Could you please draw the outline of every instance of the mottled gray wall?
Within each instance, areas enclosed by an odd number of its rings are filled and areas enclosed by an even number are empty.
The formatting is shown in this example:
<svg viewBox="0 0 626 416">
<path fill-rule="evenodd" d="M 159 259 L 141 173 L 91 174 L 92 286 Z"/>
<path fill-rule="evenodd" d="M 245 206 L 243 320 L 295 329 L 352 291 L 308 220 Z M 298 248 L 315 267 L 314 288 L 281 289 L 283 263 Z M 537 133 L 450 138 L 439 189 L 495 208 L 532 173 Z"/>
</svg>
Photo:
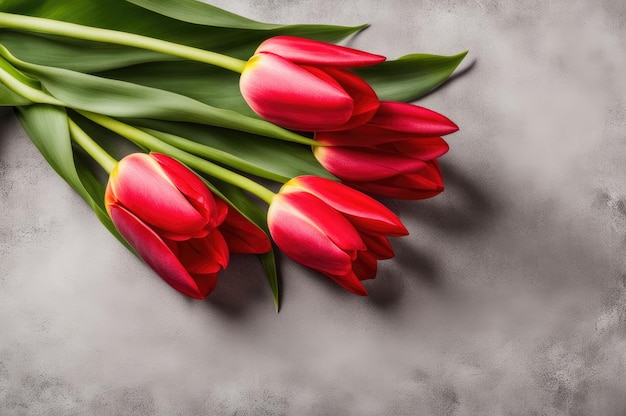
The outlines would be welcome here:
<svg viewBox="0 0 626 416">
<path fill-rule="evenodd" d="M 286 260 L 281 263 L 285 299 L 281 313 L 276 315 L 260 267 L 254 259 L 235 258 L 209 301 L 191 301 L 172 291 L 107 233 L 84 203 L 42 160 L 9 111 L 1 112 L 0 145 L 0 415 L 309 415 L 626 415 L 626 181 L 626 6 L 622 0 L 546 2 L 424 0 L 294 1 L 259 0 L 245 3 L 222 0 L 213 3 L 260 20 L 279 22 L 372 23 L 349 44 L 394 58 L 415 51 L 450 55 L 469 48 L 465 74 L 421 102 L 451 117 L 462 129 L 450 138 L 451 152 L 441 160 L 448 190 L 430 201 L 390 202 L 410 229 L 411 237 L 394 241 L 398 258 L 384 263 L 367 299 L 352 296 L 324 279 Z"/>
</svg>

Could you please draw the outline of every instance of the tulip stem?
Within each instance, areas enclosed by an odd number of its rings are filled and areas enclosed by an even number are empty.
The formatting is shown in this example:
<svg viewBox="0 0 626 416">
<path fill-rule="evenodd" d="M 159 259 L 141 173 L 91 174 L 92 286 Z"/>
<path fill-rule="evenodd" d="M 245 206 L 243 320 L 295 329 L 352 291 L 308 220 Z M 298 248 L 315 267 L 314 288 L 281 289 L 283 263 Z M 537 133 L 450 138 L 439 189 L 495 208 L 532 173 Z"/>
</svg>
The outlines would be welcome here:
<svg viewBox="0 0 626 416">
<path fill-rule="evenodd" d="M 222 150 L 196 142 L 192 140 L 156 130 L 140 127 L 140 129 L 153 136 L 161 141 L 178 148 L 186 152 L 199 156 L 203 158 L 212 160 L 244 172 L 283 184 L 291 178 L 273 172 L 258 166 L 253 163 Z"/>
<path fill-rule="evenodd" d="M 65 106 L 62 102 L 50 96 L 39 89 L 36 81 L 23 74 L 2 57 L 0 55 L 0 83 L 4 84 L 9 90 L 33 103 L 49 104 L 59 106 Z"/>
<path fill-rule="evenodd" d="M 146 147 L 152 151 L 164 153 L 176 159 L 192 168 L 221 180 L 239 187 L 255 195 L 270 205 L 275 193 L 254 181 L 244 176 L 211 162 L 189 153 L 162 141 L 150 134 L 144 131 L 106 116 L 85 111 L 78 111 L 81 115 L 140 146 Z"/>
<path fill-rule="evenodd" d="M 239 73 L 243 71 L 246 61 L 214 52 L 140 35 L 119 31 L 82 25 L 43 18 L 0 12 L 0 28 L 15 29 L 62 36 L 90 41 L 100 42 L 144 49 L 182 58 L 214 65 Z"/>
<path fill-rule="evenodd" d="M 109 154 L 71 119 L 68 117 L 68 122 L 71 138 L 76 143 L 88 154 L 110 175 L 118 161 Z"/>
</svg>

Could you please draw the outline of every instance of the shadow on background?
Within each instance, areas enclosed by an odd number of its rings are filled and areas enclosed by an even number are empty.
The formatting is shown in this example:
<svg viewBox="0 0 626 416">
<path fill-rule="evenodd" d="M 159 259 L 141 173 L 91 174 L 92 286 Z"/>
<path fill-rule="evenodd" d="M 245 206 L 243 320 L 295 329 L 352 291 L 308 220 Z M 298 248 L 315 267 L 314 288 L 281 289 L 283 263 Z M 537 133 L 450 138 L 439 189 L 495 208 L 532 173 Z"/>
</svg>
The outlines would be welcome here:
<svg viewBox="0 0 626 416">
<path fill-rule="evenodd" d="M 4 126 L 13 120 L 15 116 L 12 107 L 0 107 L 0 126 Z M 8 140 L 11 139 L 7 136 L 7 132 L 11 130 L 3 128 L 0 131 L 0 156 L 4 155 Z"/>
<path fill-rule="evenodd" d="M 393 206 L 396 213 L 408 220 L 423 223 L 449 235 L 459 235 L 480 232 L 498 215 L 499 207 L 492 193 L 485 189 L 477 182 L 457 167 L 441 162 L 445 185 L 445 189 L 443 193 L 431 199 L 417 201 L 385 202 L 388 206 Z"/>
<path fill-rule="evenodd" d="M 229 267 L 219 273 L 216 288 L 205 301 L 206 307 L 213 311 L 217 311 L 229 318 L 235 320 L 245 319 L 249 312 L 255 308 L 257 304 L 261 303 L 268 306 L 273 305 L 273 299 L 268 282 L 260 261 L 255 255 L 232 255 Z"/>
<path fill-rule="evenodd" d="M 442 168 L 446 189 L 442 194 L 430 199 L 417 201 L 402 201 L 386 199 L 381 201 L 402 217 L 406 225 L 411 229 L 411 224 L 426 226 L 439 235 L 457 238 L 469 238 L 489 231 L 491 225 L 501 210 L 493 194 L 470 176 L 455 166 L 442 163 Z M 434 294 L 445 295 L 445 282 L 440 267 L 439 255 L 432 248 L 420 247 L 419 238 L 399 238 L 391 239 L 396 255 L 388 268 L 384 262 L 379 263 L 380 273 L 373 283 L 369 284 L 369 300 L 372 305 L 382 310 L 392 310 L 403 295 L 407 280 L 415 281 L 422 288 Z"/>
</svg>

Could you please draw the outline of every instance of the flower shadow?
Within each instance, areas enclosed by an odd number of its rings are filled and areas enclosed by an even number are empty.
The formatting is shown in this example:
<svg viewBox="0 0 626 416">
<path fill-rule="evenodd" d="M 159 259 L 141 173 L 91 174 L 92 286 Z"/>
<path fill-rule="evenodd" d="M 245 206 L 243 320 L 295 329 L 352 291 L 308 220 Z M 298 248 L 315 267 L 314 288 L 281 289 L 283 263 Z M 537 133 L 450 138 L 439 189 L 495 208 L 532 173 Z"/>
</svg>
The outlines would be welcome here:
<svg viewBox="0 0 626 416">
<path fill-rule="evenodd" d="M 430 252 L 416 247 L 414 243 L 401 239 L 392 241 L 396 255 L 389 264 L 381 261 L 379 273 L 375 280 L 368 285 L 369 295 L 368 300 L 371 305 L 381 310 L 392 311 L 406 291 L 406 285 L 415 283 L 425 290 L 437 292 L 442 292 L 444 289 L 438 264 Z"/>
<path fill-rule="evenodd" d="M 15 116 L 12 108 L 8 107 L 0 107 L 0 126 L 5 126 L 9 123 L 15 121 Z M 8 134 L 9 129 L 3 127 L 0 131 L 0 155 L 5 154 L 4 150 L 7 145 L 9 139 Z"/>
<path fill-rule="evenodd" d="M 457 238 L 472 238 L 478 234 L 489 232 L 490 226 L 499 214 L 500 205 L 495 197 L 467 174 L 455 166 L 442 163 L 442 170 L 445 176 L 446 192 L 431 199 L 419 201 L 404 201 L 385 199 L 381 201 L 401 217 L 410 230 L 429 228 L 439 235 Z M 441 264 L 435 248 L 422 246 L 419 239 L 410 236 L 391 240 L 396 254 L 390 263 L 382 262 L 378 277 L 368 286 L 370 304 L 382 310 L 393 310 L 405 292 L 405 285 L 418 285 L 421 291 L 428 291 L 434 295 L 447 295 L 445 276 L 441 269 Z"/>
<path fill-rule="evenodd" d="M 405 201 L 388 203 L 397 213 L 409 223 L 421 223 L 437 229 L 441 232 L 453 236 L 465 234 L 480 233 L 487 231 L 488 224 L 493 221 L 498 214 L 500 205 L 492 194 L 483 189 L 480 185 L 456 166 L 441 162 L 446 190 L 442 194 L 431 199 L 420 201 Z"/>
<path fill-rule="evenodd" d="M 232 255 L 230 264 L 228 268 L 220 272 L 215 290 L 211 294 L 205 302 L 208 309 L 219 312 L 226 317 L 236 320 L 243 319 L 255 308 L 257 304 L 269 305 L 273 304 L 273 298 L 264 271 L 256 255 Z"/>
</svg>

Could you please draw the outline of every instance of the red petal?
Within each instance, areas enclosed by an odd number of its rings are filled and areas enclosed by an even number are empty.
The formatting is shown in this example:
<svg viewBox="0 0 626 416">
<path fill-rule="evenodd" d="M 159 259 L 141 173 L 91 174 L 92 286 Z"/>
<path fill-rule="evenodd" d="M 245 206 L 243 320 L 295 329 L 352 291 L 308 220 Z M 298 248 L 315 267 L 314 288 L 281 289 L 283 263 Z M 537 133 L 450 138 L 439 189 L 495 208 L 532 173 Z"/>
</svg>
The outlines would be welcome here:
<svg viewBox="0 0 626 416">
<path fill-rule="evenodd" d="M 315 139 L 320 142 L 325 144 L 341 146 L 374 146 L 392 142 L 398 142 L 418 139 L 433 139 L 432 134 L 428 133 L 404 132 L 400 132 L 380 127 L 374 126 L 367 122 L 366 124 L 349 130 L 315 132 Z"/>
<path fill-rule="evenodd" d="M 407 235 L 408 232 L 397 216 L 382 204 L 370 197 L 343 184 L 324 178 L 313 176 L 299 176 L 287 182 L 281 190 L 282 193 L 304 191 L 314 195 L 336 210 L 344 214 L 356 228 L 371 233 L 398 236 Z"/>
<path fill-rule="evenodd" d="M 254 56 L 247 64 L 240 78 L 240 89 L 245 100 L 255 112 L 268 121 L 290 129 L 308 131 L 314 131 L 330 129 L 343 124 L 351 117 L 353 109 L 353 100 L 343 89 L 338 87 L 336 83 L 331 84 L 323 80 L 301 67 L 276 55 L 268 53 L 263 53 Z"/>
<path fill-rule="evenodd" d="M 374 65 L 384 61 L 385 57 L 364 52 L 359 50 L 308 39 L 290 36 L 276 36 L 265 41 L 259 46 L 255 53 L 268 52 L 281 56 L 296 63 L 302 64 L 332 66 L 347 67 L 358 67 Z"/>
<path fill-rule="evenodd" d="M 350 185 L 358 189 L 374 194 L 401 199 L 417 200 L 429 198 L 435 196 L 444 190 L 443 181 L 437 160 L 427 161 L 427 167 L 416 173 L 397 176 L 378 181 L 364 182 L 351 182 Z"/>
<path fill-rule="evenodd" d="M 432 138 L 426 138 L 412 139 L 404 141 L 399 141 L 387 144 L 380 147 L 384 149 L 388 146 L 397 152 L 416 159 L 420 159 L 425 161 L 435 159 L 445 154 L 449 149 L 448 145 L 441 137 L 436 137 Z"/>
<path fill-rule="evenodd" d="M 326 144 L 342 146 L 374 146 L 383 143 L 409 139 L 416 137 L 414 134 L 407 134 L 365 124 L 362 126 L 348 130 L 319 132 L 315 132 L 315 139 L 320 142 Z"/>
<path fill-rule="evenodd" d="M 199 298 L 205 298 L 211 291 L 214 285 L 211 281 L 215 276 L 192 277 L 164 241 L 149 227 L 134 215 L 124 208 L 117 205 L 109 206 L 112 221 L 120 233 L 137 252 L 142 259 L 167 283 L 175 289 L 190 297 Z"/>
<path fill-rule="evenodd" d="M 330 207 L 317 198 L 309 194 L 298 192 L 294 193 L 276 195 L 268 211 L 268 223 L 271 235 L 277 245 L 288 257 L 301 264 L 323 272 L 339 274 L 344 274 L 350 269 L 352 260 L 356 255 L 356 251 L 366 249 L 357 231 L 341 214 Z"/>
<path fill-rule="evenodd" d="M 205 228 L 207 221 L 178 189 L 157 161 L 148 155 L 139 153 L 127 156 L 118 163 L 111 174 L 108 185 L 110 192 L 118 204 L 123 206 L 143 221 L 153 226 L 174 234 L 192 236 Z"/>
<path fill-rule="evenodd" d="M 358 278 L 360 280 L 375 279 L 377 272 L 377 260 L 375 256 L 368 251 L 363 252 L 359 252 L 357 259 L 353 262 L 353 269 L 354 273 Z"/>
<path fill-rule="evenodd" d="M 338 82 L 341 86 L 353 99 L 354 105 L 352 116 L 348 121 L 333 130 L 347 130 L 361 125 L 365 123 L 373 117 L 379 107 L 379 101 L 375 92 L 368 83 L 355 74 L 346 70 L 338 68 L 324 68 L 324 70 Z"/>
<path fill-rule="evenodd" d="M 221 225 L 219 229 L 227 243 L 230 253 L 253 254 L 259 254 L 268 252 L 271 248 L 271 244 L 268 237 L 262 230 L 247 219 L 234 208 L 229 208 L 227 217 Z"/>
<path fill-rule="evenodd" d="M 395 152 L 382 151 L 376 148 L 362 147 L 322 146 L 318 146 L 313 149 L 315 157 L 325 169 L 342 180 L 351 181 L 365 181 L 381 179 L 405 173 L 413 172 L 425 168 L 425 162 L 421 160 Z"/>
<path fill-rule="evenodd" d="M 216 197 L 215 199 L 216 205 L 215 226 L 218 226 L 223 223 L 226 219 L 230 210 L 231 210 L 228 204 L 220 198 Z"/>
<path fill-rule="evenodd" d="M 377 112 L 368 124 L 374 126 L 383 127 L 395 131 L 413 133 L 431 136 L 441 136 L 452 133 L 458 130 L 458 126 L 444 116 L 431 110 L 407 103 L 393 102 L 381 102 Z"/>
<path fill-rule="evenodd" d="M 394 252 L 392 247 L 387 238 L 383 236 L 377 235 L 372 235 L 365 233 L 361 233 L 361 237 L 367 247 L 367 252 L 374 256 L 377 259 L 389 259 L 394 257 Z"/>
<path fill-rule="evenodd" d="M 184 165 L 177 160 L 169 156 L 160 153 L 152 152 L 150 154 L 161 166 L 171 181 L 195 208 L 200 214 L 204 216 L 211 227 L 216 226 L 218 211 L 215 199 L 207 186 L 197 175 Z"/>
<path fill-rule="evenodd" d="M 353 270 L 349 270 L 346 274 L 334 274 L 324 273 L 325 275 L 333 280 L 347 290 L 352 293 L 362 296 L 367 296 L 368 292 L 367 291 L 360 281 L 360 280 L 355 274 Z"/>
<path fill-rule="evenodd" d="M 195 273 L 191 273 L 191 275 L 197 283 L 201 293 L 206 293 L 205 297 L 212 292 L 216 285 L 217 281 L 217 273 L 201 274 Z"/>
<path fill-rule="evenodd" d="M 216 273 L 222 269 L 227 267 L 229 259 L 229 252 L 226 242 L 221 234 L 218 230 L 214 230 L 204 238 L 192 239 L 186 241 L 178 242 L 178 256 L 181 262 L 190 273 L 207 274 L 212 273 Z"/>
</svg>

